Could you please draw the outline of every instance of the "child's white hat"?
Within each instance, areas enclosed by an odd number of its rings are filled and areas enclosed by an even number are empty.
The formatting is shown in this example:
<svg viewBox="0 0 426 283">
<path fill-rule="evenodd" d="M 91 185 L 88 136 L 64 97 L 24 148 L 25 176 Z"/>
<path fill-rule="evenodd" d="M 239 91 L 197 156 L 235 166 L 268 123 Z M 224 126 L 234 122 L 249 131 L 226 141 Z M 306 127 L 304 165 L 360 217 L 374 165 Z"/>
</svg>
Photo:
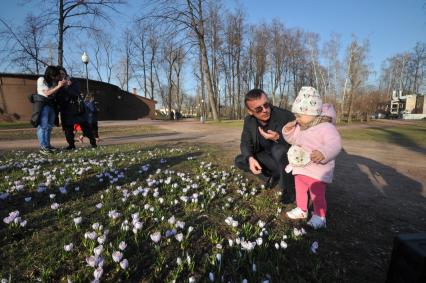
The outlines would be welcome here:
<svg viewBox="0 0 426 283">
<path fill-rule="evenodd" d="M 307 86 L 303 86 L 301 89 L 292 106 L 292 112 L 295 113 L 300 114 L 317 116 L 321 114 L 322 110 L 322 100 L 318 92 L 315 88 Z"/>
</svg>

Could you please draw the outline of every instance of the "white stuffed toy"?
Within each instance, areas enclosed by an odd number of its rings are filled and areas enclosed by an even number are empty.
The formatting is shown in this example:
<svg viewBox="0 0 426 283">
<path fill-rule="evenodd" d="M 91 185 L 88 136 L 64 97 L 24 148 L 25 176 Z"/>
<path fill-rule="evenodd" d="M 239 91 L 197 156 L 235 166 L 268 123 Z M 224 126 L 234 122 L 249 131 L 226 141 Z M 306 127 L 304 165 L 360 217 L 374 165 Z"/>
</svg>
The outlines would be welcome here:
<svg viewBox="0 0 426 283">
<path fill-rule="evenodd" d="M 309 152 L 301 147 L 296 145 L 292 145 L 289 149 L 287 153 L 289 163 L 286 167 L 285 170 L 288 174 L 289 173 L 293 170 L 293 167 L 302 167 L 308 165 L 311 161 L 310 156 L 310 152 Z"/>
</svg>

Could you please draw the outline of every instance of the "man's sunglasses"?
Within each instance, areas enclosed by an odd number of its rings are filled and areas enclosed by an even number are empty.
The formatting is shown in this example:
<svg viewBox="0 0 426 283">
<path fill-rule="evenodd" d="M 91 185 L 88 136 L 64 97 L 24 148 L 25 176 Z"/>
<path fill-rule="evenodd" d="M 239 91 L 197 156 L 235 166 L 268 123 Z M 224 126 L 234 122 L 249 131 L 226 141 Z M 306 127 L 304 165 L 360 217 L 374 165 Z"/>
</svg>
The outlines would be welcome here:
<svg viewBox="0 0 426 283">
<path fill-rule="evenodd" d="M 260 106 L 253 109 L 253 111 L 257 114 L 261 113 L 264 109 L 266 110 L 270 108 L 270 104 L 271 103 L 267 102 L 266 103 Z"/>
</svg>

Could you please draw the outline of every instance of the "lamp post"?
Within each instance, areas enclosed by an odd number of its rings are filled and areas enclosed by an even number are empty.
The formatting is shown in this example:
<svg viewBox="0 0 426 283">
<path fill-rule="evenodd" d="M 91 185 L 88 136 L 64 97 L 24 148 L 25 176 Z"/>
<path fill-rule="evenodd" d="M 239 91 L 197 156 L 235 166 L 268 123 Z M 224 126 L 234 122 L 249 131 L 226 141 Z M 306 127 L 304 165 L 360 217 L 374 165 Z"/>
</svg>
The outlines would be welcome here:
<svg viewBox="0 0 426 283">
<path fill-rule="evenodd" d="M 87 66 L 89 62 L 89 57 L 86 52 L 84 52 L 81 58 L 83 63 L 85 64 L 86 74 L 86 97 L 89 93 L 89 89 L 88 76 L 88 68 Z"/>
</svg>

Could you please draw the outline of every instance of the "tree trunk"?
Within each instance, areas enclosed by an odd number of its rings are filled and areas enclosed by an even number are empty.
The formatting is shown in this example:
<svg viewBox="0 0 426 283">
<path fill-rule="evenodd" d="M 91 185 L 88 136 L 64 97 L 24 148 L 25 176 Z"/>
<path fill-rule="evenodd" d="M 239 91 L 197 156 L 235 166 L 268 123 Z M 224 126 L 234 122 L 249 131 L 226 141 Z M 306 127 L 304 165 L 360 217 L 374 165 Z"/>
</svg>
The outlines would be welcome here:
<svg viewBox="0 0 426 283">
<path fill-rule="evenodd" d="M 63 43 L 64 23 L 64 5 L 63 0 L 60 0 L 59 3 L 59 12 L 58 31 L 58 58 L 57 58 L 59 67 L 60 66 L 63 66 Z"/>
</svg>

